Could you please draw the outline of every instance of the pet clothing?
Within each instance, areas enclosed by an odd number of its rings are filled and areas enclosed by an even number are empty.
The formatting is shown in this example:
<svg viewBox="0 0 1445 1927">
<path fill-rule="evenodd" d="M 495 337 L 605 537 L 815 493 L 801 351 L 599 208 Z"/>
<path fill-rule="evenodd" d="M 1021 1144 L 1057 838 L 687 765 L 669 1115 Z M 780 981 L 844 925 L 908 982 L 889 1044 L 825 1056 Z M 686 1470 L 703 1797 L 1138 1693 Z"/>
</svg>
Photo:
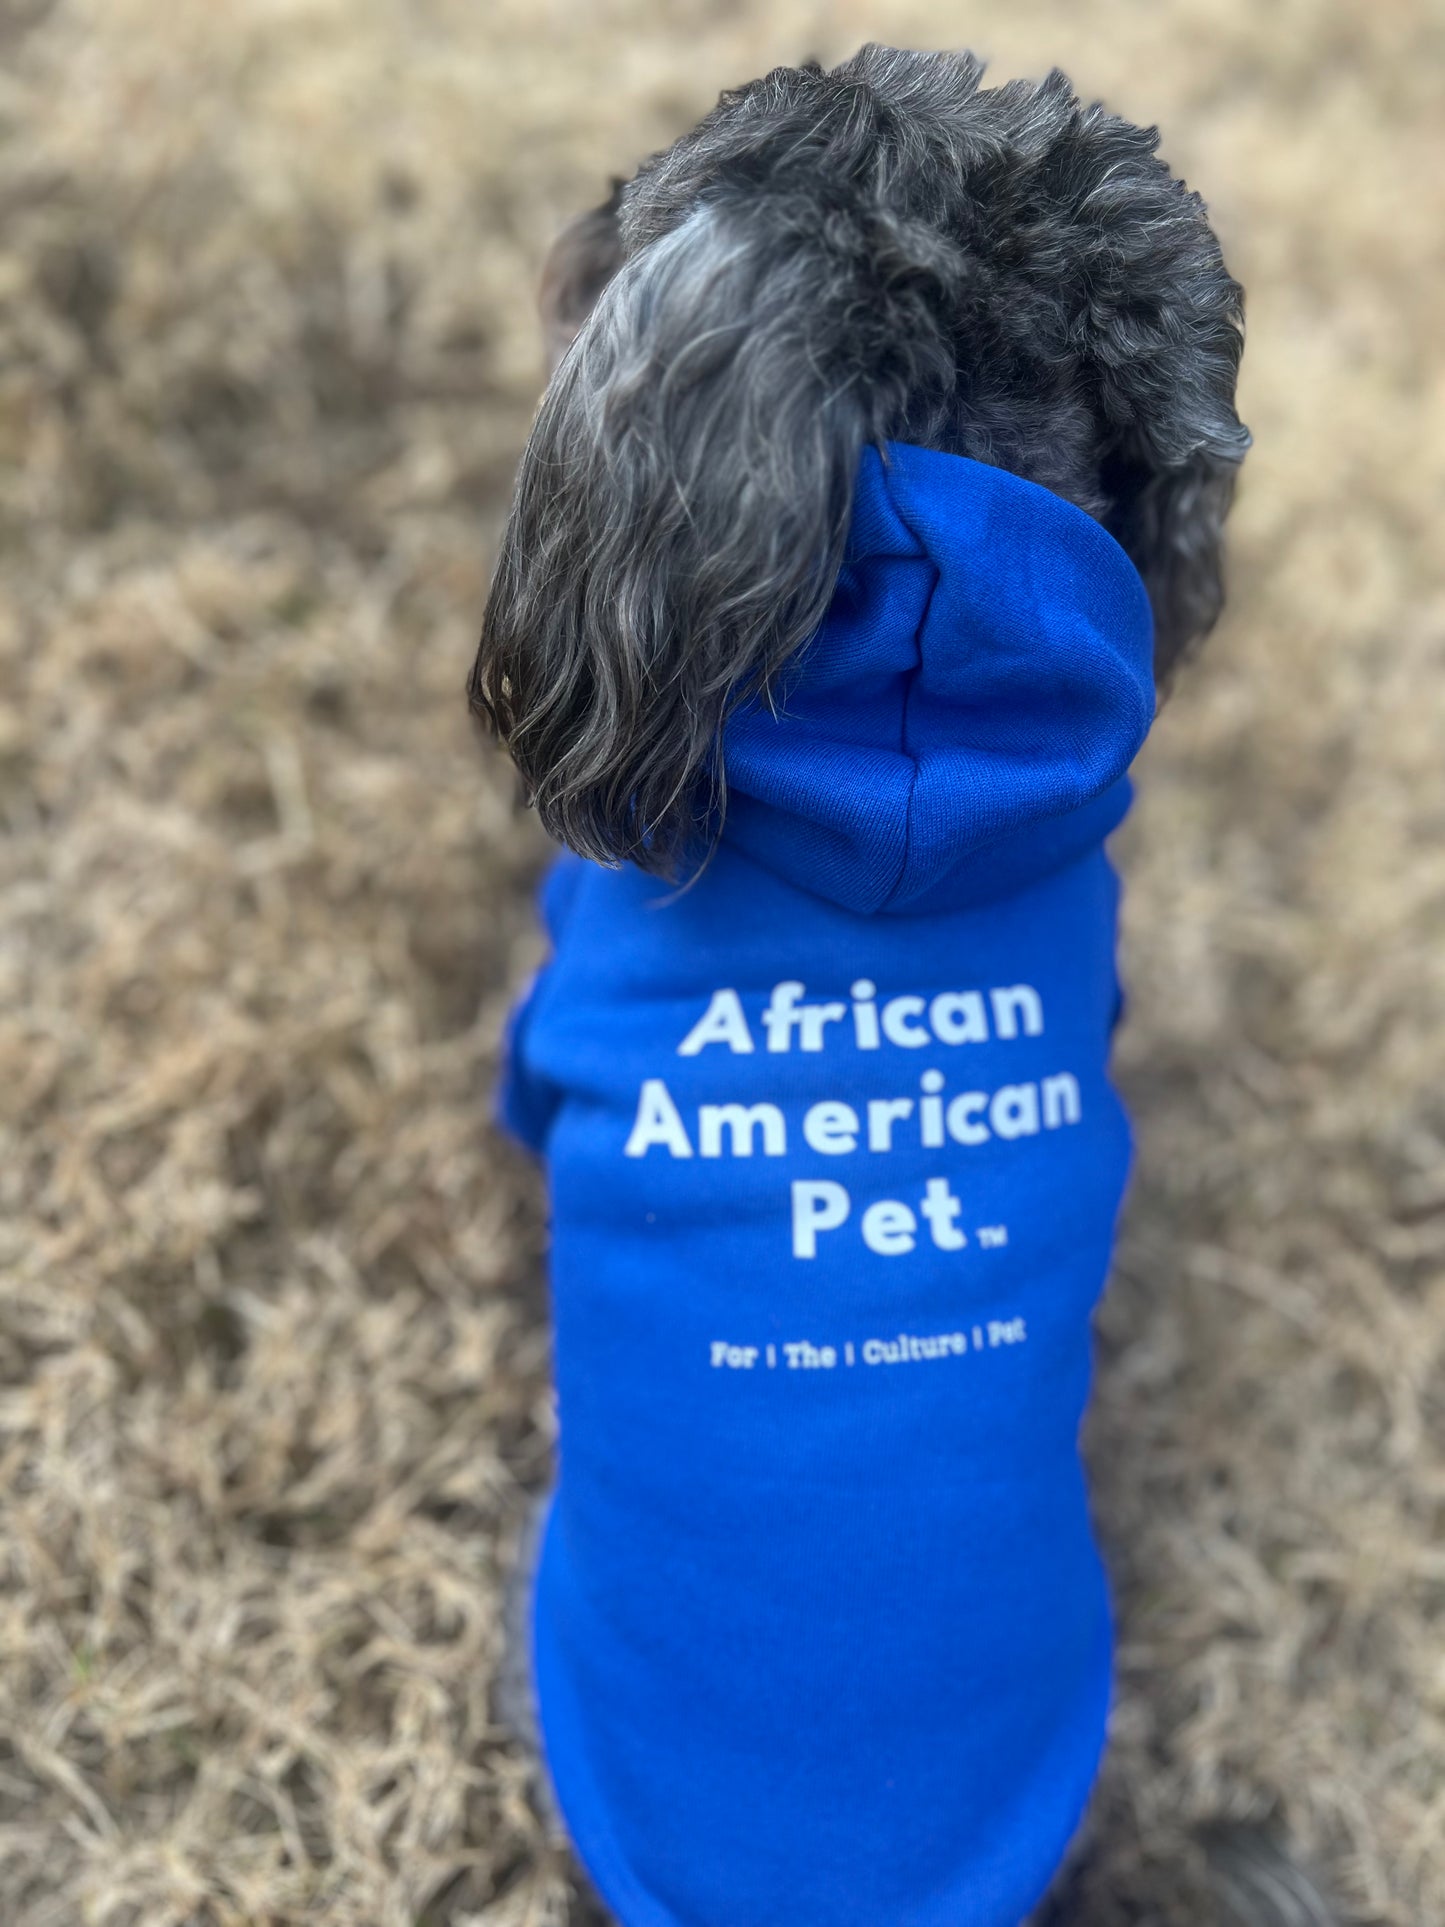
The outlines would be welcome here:
<svg viewBox="0 0 1445 1927">
<path fill-rule="evenodd" d="M 1105 1278 L 1129 1161 L 1128 1125 L 1105 1068 L 1119 997 L 1115 967 L 1116 879 L 1102 846 L 1129 806 L 1127 771 L 1154 715 L 1151 613 L 1138 572 L 1091 517 L 1032 483 L 967 459 L 892 443 L 862 457 L 845 562 L 827 619 L 797 660 L 774 708 L 753 701 L 726 728 L 727 816 L 719 847 L 687 889 L 563 856 L 543 890 L 553 955 L 513 1020 L 502 1114 L 548 1164 L 560 1453 L 533 1596 L 533 1665 L 547 1769 L 580 1857 L 624 1927 L 1015 1927 L 1042 1897 L 1084 1812 L 1104 1738 L 1110 1691 L 1110 1614 L 1077 1445 L 1090 1379 L 1090 1315 Z"/>
</svg>

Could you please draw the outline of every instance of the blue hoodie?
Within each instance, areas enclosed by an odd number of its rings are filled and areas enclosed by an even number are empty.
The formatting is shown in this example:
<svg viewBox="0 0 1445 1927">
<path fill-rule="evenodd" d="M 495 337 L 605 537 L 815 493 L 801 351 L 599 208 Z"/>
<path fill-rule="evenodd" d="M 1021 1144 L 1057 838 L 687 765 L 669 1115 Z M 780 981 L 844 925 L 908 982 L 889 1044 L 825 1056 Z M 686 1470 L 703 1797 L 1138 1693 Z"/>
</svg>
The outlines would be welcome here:
<svg viewBox="0 0 1445 1927">
<path fill-rule="evenodd" d="M 503 1115 L 549 1164 L 560 1463 L 534 1590 L 533 1661 L 548 1771 L 579 1854 L 624 1927 L 1015 1927 L 1043 1895 L 1084 1810 L 1103 1740 L 1110 1687 L 1110 1620 L 1076 1443 L 1090 1378 L 1090 1314 L 1105 1277 L 1129 1156 L 1128 1126 L 1105 1069 L 1119 998 L 1114 959 L 1117 882 L 1101 846 L 1128 806 L 1126 771 L 1153 718 L 1150 611 L 1140 579 L 1120 547 L 1087 515 L 1031 483 L 958 457 L 895 444 L 864 454 L 837 595 L 779 707 L 738 713 L 725 735 L 729 809 L 720 848 L 690 890 L 563 857 L 544 890 L 554 956 L 514 1019 Z"/>
</svg>

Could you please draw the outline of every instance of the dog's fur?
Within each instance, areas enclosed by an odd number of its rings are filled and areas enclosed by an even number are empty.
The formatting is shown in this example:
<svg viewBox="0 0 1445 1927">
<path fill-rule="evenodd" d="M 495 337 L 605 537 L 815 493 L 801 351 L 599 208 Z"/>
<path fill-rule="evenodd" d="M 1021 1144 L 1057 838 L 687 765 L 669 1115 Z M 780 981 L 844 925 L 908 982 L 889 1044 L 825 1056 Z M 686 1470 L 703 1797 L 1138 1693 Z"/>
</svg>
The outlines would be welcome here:
<svg viewBox="0 0 1445 1927">
<path fill-rule="evenodd" d="M 977 59 L 867 47 L 838 69 L 783 68 L 725 95 L 700 124 L 562 234 L 543 276 L 542 309 L 553 373 L 523 459 L 468 693 L 474 709 L 507 744 L 547 829 L 583 856 L 674 876 L 689 869 L 720 827 L 726 802 L 718 742 L 738 701 L 782 692 L 789 663 L 826 613 L 841 562 L 860 451 L 893 438 L 995 464 L 1042 485 L 1099 519 L 1135 561 L 1153 604 L 1160 687 L 1220 613 L 1223 527 L 1249 437 L 1234 409 L 1244 306 L 1199 199 L 1157 158 L 1157 134 L 1078 101 L 1065 75 L 984 90 Z M 1332 1917 L 1307 1883 L 1262 1845 L 1226 1858 L 1240 1921 L 1323 1927 Z"/>
<path fill-rule="evenodd" d="M 547 829 L 585 856 L 674 874 L 719 822 L 724 801 L 717 743 L 726 714 L 745 695 L 768 691 L 827 610 L 840 564 L 857 461 L 864 444 L 895 438 L 988 461 L 1044 485 L 1103 521 L 1135 560 L 1154 603 L 1160 680 L 1214 621 L 1221 603 L 1221 531 L 1248 436 L 1233 408 L 1243 303 L 1199 202 L 1156 156 L 1157 134 L 1078 102 L 1065 75 L 982 90 L 978 60 L 867 47 L 840 69 L 782 69 L 724 96 L 710 115 L 566 237 L 545 288 L 552 340 L 580 329 L 551 380 L 523 459 L 471 685 L 472 702 L 508 745 Z"/>
</svg>

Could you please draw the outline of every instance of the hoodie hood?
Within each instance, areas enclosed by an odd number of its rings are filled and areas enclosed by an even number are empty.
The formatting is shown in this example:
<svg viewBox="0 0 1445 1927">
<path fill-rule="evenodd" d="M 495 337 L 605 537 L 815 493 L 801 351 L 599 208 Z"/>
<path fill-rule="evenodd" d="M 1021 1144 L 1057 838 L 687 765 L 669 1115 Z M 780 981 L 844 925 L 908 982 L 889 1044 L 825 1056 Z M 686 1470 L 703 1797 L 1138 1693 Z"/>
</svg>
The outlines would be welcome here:
<svg viewBox="0 0 1445 1927">
<path fill-rule="evenodd" d="M 898 443 L 863 451 L 845 560 L 828 616 L 797 662 L 774 713 L 759 702 L 741 708 L 727 726 L 723 750 L 729 797 L 724 842 L 801 888 L 858 912 L 928 912 L 968 906 L 1019 889 L 1100 843 L 1128 810 L 1126 773 L 1153 719 L 1152 616 L 1142 580 L 1120 545 L 1086 513 L 1034 483 L 969 459 Z"/>
</svg>

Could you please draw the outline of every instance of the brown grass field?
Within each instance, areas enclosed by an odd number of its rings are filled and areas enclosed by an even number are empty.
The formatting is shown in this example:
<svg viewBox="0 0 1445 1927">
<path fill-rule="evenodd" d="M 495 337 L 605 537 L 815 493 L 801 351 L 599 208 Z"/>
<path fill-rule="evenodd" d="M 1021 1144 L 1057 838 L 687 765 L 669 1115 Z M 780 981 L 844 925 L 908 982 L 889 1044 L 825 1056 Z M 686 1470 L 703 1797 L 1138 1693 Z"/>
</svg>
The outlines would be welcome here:
<svg viewBox="0 0 1445 1927">
<path fill-rule="evenodd" d="M 1191 1830 L 1219 1816 L 1273 1817 L 1367 1922 L 1422 1927 L 1445 1920 L 1445 494 L 1445 17 L 1433 0 L 980 0 L 972 6 L 797 0 L 265 0 L 3 0 L 0 37 L 0 1913 L 6 1927 L 552 1927 L 581 1913 L 528 1801 L 528 1768 L 492 1712 L 500 1580 L 551 1449 L 539 1183 L 487 1124 L 500 1017 L 538 950 L 529 894 L 545 852 L 502 767 L 472 738 L 461 693 L 510 474 L 540 381 L 531 287 L 555 226 L 734 83 L 784 59 L 842 56 L 864 39 L 976 46 L 1003 76 L 1065 65 L 1083 91 L 1165 129 L 1165 155 L 1205 192 L 1251 304 L 1243 409 L 1257 435 L 1235 524 L 1232 612 L 1158 724 L 1121 846 L 1131 1006 L 1119 1067 L 1139 1124 L 1140 1166 L 1105 1314 L 1091 1455 L 1123 1627 L 1117 1719 L 1079 1927 L 1200 1927 Z"/>
</svg>

